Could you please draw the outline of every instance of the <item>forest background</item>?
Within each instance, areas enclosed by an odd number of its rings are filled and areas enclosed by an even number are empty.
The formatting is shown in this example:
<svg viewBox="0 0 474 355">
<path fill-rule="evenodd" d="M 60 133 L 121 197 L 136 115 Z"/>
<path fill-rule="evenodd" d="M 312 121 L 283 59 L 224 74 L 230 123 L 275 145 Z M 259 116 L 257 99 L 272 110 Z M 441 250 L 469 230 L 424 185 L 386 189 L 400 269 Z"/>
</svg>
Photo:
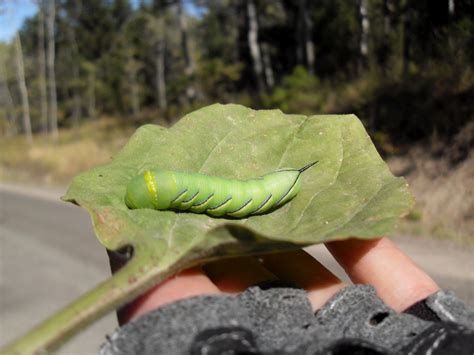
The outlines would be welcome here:
<svg viewBox="0 0 474 355">
<path fill-rule="evenodd" d="M 287 113 L 355 113 L 361 118 L 380 152 L 387 160 L 393 172 L 407 177 L 419 203 L 404 225 L 410 233 L 431 234 L 474 244 L 474 71 L 474 1 L 467 0 L 82 0 L 35 0 L 37 12 L 26 20 L 12 39 L 0 43 L 0 180 L 65 186 L 76 173 L 105 162 L 124 145 L 137 126 L 150 122 L 169 126 L 190 111 L 214 102 L 235 102 L 257 109 L 278 108 Z M 6 0 L 0 3 L 0 16 L 9 17 Z"/>
</svg>

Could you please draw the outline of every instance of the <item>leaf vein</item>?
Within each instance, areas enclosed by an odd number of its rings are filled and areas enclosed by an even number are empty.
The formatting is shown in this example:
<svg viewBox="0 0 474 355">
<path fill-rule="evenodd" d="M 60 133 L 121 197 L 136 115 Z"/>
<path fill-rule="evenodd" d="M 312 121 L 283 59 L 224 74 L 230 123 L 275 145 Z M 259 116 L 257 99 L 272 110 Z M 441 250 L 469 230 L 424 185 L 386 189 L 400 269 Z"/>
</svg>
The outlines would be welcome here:
<svg viewBox="0 0 474 355">
<path fill-rule="evenodd" d="M 235 125 L 231 120 L 232 124 L 232 128 L 219 140 L 209 152 L 206 158 L 202 164 L 198 172 L 201 172 L 203 168 L 209 160 L 209 159 L 213 154 L 218 147 L 224 143 L 228 136 L 232 133 L 233 133 L 235 126 Z"/>
<path fill-rule="evenodd" d="M 342 154 L 342 160 L 340 160 L 340 162 L 336 172 L 334 180 L 327 186 L 313 195 L 302 211 L 299 219 L 295 222 L 294 226 L 291 231 L 293 231 L 296 229 L 303 218 L 307 210 L 312 203 L 315 198 L 321 193 L 325 191 L 335 184 L 339 177 L 341 168 L 342 168 L 343 162 L 345 161 L 344 156 L 345 152 L 343 143 L 341 126 L 339 126 L 339 132 L 340 140 L 339 138 L 340 143 L 340 147 Z"/>
<path fill-rule="evenodd" d="M 325 233 L 325 236 L 339 229 L 352 222 L 352 221 L 358 214 L 364 210 L 366 206 L 368 206 L 371 202 L 381 191 L 384 185 L 382 184 L 377 190 L 364 204 L 360 205 L 358 209 L 350 216 L 348 220 L 343 221 Z"/>
<path fill-rule="evenodd" d="M 297 128 L 295 129 L 293 134 L 290 140 L 286 146 L 284 151 L 283 152 L 279 162 L 277 166 L 277 168 L 280 168 L 282 162 L 283 162 L 286 155 L 288 151 L 290 146 L 293 145 L 294 142 L 298 134 L 301 130 L 306 122 L 309 118 L 309 116 L 305 116 L 305 118 L 299 123 Z"/>
</svg>

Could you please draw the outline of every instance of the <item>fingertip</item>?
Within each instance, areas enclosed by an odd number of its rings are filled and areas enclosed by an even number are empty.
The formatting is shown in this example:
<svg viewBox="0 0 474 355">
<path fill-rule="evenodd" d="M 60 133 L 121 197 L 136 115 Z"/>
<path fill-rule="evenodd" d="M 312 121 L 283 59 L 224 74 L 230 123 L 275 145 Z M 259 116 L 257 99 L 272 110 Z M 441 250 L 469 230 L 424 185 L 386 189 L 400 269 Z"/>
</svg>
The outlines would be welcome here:
<svg viewBox="0 0 474 355">
<path fill-rule="evenodd" d="M 264 255 L 262 259 L 263 264 L 278 277 L 281 279 L 294 282 L 298 286 L 306 290 L 310 302 L 314 311 L 321 308 L 332 296 L 347 285 L 334 275 L 312 256 L 305 251 L 300 249 L 300 250 Z"/>
<path fill-rule="evenodd" d="M 228 293 L 238 293 L 243 291 L 249 287 L 262 282 L 276 279 L 275 275 L 267 269 L 254 257 L 237 257 L 218 260 L 207 264 L 203 266 L 204 271 L 213 283 L 217 286 L 220 291 Z"/>
<path fill-rule="evenodd" d="M 206 294 L 214 294 L 219 293 L 218 289 L 202 271 L 200 267 L 194 267 L 183 271 L 169 278 L 163 282 L 155 286 L 118 311 L 118 317 L 120 325 L 126 323 L 166 304 L 190 297 Z"/>
<path fill-rule="evenodd" d="M 373 240 L 352 239 L 327 243 L 326 247 L 341 265 L 354 283 L 363 283 L 373 285 L 382 299 L 395 310 L 401 311 L 439 290 L 439 287 L 428 274 L 423 271 L 388 238 L 381 238 Z"/>
</svg>

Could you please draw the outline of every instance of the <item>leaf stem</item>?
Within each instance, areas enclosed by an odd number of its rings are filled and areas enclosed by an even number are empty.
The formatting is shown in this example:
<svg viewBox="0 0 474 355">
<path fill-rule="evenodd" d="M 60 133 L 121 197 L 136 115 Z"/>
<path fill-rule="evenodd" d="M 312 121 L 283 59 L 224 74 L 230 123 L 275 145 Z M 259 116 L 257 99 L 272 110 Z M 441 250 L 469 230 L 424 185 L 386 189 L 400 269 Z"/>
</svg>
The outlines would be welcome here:
<svg viewBox="0 0 474 355">
<path fill-rule="evenodd" d="M 139 256 L 137 252 L 128 263 L 111 277 L 38 325 L 21 338 L 13 342 L 0 351 L 1 354 L 44 354 L 57 348 L 75 334 L 109 312 L 123 305 L 156 284 L 162 281 L 175 272 L 175 268 L 162 265 L 150 269 L 144 273 L 145 265 L 150 265 L 150 261 L 146 252 Z"/>
</svg>

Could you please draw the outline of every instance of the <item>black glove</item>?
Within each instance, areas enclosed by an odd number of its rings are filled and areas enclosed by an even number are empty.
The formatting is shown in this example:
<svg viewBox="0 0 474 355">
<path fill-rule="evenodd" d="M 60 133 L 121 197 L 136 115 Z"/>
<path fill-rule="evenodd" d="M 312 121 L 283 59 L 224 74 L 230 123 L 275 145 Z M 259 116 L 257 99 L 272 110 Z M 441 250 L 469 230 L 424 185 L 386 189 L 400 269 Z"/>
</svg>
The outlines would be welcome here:
<svg viewBox="0 0 474 355">
<path fill-rule="evenodd" d="M 287 283 L 271 282 L 252 287 L 238 295 L 219 295 L 199 296 L 178 301 L 160 308 L 127 324 L 113 333 L 100 348 L 100 355 L 151 354 L 190 354 L 194 355 L 237 354 L 474 354 L 474 311 L 470 309 L 452 293 L 440 291 L 417 303 L 402 313 L 398 313 L 386 306 L 377 296 L 373 287 L 366 285 L 356 285 L 345 288 L 332 297 L 321 309 L 314 314 L 304 291 Z"/>
</svg>

